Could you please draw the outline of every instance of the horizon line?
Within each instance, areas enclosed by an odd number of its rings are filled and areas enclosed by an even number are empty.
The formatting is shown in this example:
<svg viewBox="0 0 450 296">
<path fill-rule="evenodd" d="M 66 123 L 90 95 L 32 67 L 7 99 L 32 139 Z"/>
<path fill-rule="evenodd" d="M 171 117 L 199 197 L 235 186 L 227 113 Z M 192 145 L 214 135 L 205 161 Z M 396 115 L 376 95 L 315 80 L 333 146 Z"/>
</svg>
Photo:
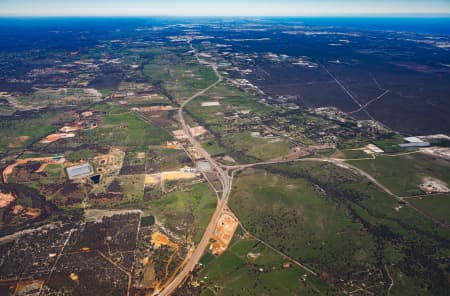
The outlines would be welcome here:
<svg viewBox="0 0 450 296">
<path fill-rule="evenodd" d="M 257 17 L 261 18 L 282 17 L 288 18 L 303 17 L 422 17 L 426 18 L 439 17 L 446 17 L 450 18 L 450 11 L 445 13 L 359 13 L 337 14 L 309 14 L 287 15 L 280 14 L 270 15 L 237 15 L 231 14 L 217 15 L 211 14 L 211 15 L 165 14 L 131 14 L 127 15 L 115 14 L 106 15 L 86 14 L 85 15 L 79 14 L 44 14 L 40 15 L 24 14 L 0 14 L 0 18 L 13 18 L 11 17 L 25 18 L 62 17 L 89 18 L 94 17 L 98 18 L 105 17 L 115 17 L 119 18 L 136 17 L 140 18 L 149 17 L 170 17 L 207 18 L 217 18 L 221 17 L 240 18 L 253 18 Z"/>
</svg>

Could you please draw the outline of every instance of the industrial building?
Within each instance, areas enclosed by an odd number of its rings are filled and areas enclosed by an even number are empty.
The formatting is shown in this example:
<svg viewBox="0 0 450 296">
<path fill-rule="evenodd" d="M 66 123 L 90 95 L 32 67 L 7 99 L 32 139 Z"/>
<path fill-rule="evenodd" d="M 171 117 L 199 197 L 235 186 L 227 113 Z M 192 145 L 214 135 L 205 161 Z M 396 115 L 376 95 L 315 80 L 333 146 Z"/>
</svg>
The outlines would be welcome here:
<svg viewBox="0 0 450 296">
<path fill-rule="evenodd" d="M 68 177 L 72 180 L 74 179 L 78 179 L 90 176 L 93 172 L 93 168 L 92 167 L 89 163 L 85 163 L 80 165 L 69 167 L 66 169 Z"/>
<path fill-rule="evenodd" d="M 430 146 L 430 142 L 426 142 L 417 137 L 407 137 L 403 139 L 408 143 L 399 144 L 400 147 L 405 148 L 424 147 L 426 147 Z"/>
</svg>

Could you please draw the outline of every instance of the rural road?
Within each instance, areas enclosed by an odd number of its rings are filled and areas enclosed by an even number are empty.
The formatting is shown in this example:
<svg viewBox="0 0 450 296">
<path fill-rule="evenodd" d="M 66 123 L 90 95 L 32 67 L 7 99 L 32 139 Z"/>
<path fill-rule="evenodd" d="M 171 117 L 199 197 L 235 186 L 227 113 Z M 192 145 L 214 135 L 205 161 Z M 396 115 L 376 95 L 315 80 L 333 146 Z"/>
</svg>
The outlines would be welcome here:
<svg viewBox="0 0 450 296">
<path fill-rule="evenodd" d="M 242 165 L 228 166 L 217 163 L 211 156 L 192 135 L 189 127 L 185 120 L 183 112 L 186 105 L 195 99 L 203 95 L 223 81 L 223 78 L 217 69 L 216 65 L 212 63 L 206 63 L 200 59 L 196 50 L 190 42 L 190 46 L 198 62 L 209 65 L 213 70 L 218 80 L 206 88 L 198 92 L 184 101 L 178 110 L 178 120 L 190 143 L 202 156 L 216 173 L 222 185 L 222 192 L 221 197 L 200 242 L 179 273 L 170 282 L 165 284 L 162 289 L 153 293 L 153 295 L 164 296 L 170 295 L 178 288 L 194 269 L 207 248 L 212 234 L 227 204 L 231 190 L 232 182 L 232 177 L 229 176 L 228 172 L 234 170 L 240 170 L 261 165 L 266 165 L 302 161 L 310 161 L 327 162 L 352 171 L 368 179 L 380 189 L 406 206 L 413 209 L 434 222 L 443 225 L 441 223 L 412 205 L 401 197 L 391 191 L 366 172 L 348 163 L 343 160 L 331 158 L 305 158 L 294 160 L 282 160 L 262 162 Z M 359 107 L 364 107 L 358 102 Z"/>
<path fill-rule="evenodd" d="M 346 162 L 346 159 L 341 159 L 322 157 L 324 158 L 303 158 L 292 160 L 281 160 L 261 162 L 249 164 L 237 165 L 229 166 L 225 165 L 221 165 L 223 169 L 230 170 L 241 170 L 247 168 L 264 165 L 276 164 L 293 162 L 308 161 L 324 162 L 331 163 L 337 166 L 351 171 L 370 180 L 374 185 L 402 204 L 409 208 L 414 210 L 420 214 L 434 223 L 439 225 L 445 228 L 450 228 L 450 225 L 443 223 L 419 209 L 409 202 L 404 198 L 392 192 L 392 191 L 382 184 L 371 175 L 363 170 Z M 405 155 L 405 153 L 402 153 L 395 156 Z"/>
<path fill-rule="evenodd" d="M 170 295 L 182 284 L 185 279 L 194 269 L 208 246 L 210 238 L 227 203 L 231 189 L 232 179 L 225 170 L 223 170 L 211 156 L 192 135 L 190 132 L 190 127 L 186 124 L 183 112 L 186 105 L 193 100 L 203 95 L 211 89 L 223 81 L 223 77 L 219 73 L 215 64 L 208 64 L 214 71 L 218 80 L 206 88 L 198 92 L 183 102 L 178 111 L 178 120 L 188 139 L 191 144 L 202 156 L 209 163 L 211 167 L 217 174 L 222 186 L 222 192 L 221 197 L 200 242 L 197 246 L 192 254 L 179 273 L 174 277 L 172 281 L 164 286 L 162 290 L 154 292 L 154 295 L 165 296 Z M 191 48 L 194 52 L 196 59 L 201 62 L 194 47 L 190 44 Z"/>
</svg>

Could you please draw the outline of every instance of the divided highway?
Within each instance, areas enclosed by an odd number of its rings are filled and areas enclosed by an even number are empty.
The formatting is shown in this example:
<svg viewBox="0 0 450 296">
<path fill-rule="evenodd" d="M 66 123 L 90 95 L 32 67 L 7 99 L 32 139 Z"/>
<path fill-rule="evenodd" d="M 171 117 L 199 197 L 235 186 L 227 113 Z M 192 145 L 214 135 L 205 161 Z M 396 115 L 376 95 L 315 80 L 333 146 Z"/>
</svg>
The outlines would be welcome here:
<svg viewBox="0 0 450 296">
<path fill-rule="evenodd" d="M 218 79 L 208 87 L 190 97 L 182 103 L 178 111 L 178 119 L 190 143 L 202 156 L 209 163 L 211 167 L 216 173 L 222 185 L 222 194 L 215 211 L 205 231 L 201 240 L 190 257 L 181 270 L 170 283 L 169 283 L 160 291 L 155 291 L 154 295 L 165 296 L 170 295 L 179 287 L 194 268 L 201 258 L 207 247 L 208 247 L 210 238 L 227 203 L 231 191 L 232 179 L 225 170 L 224 171 L 211 156 L 192 135 L 190 131 L 190 127 L 186 124 L 183 112 L 186 105 L 193 100 L 203 95 L 211 89 L 223 81 L 223 77 L 219 73 L 215 64 L 209 64 L 214 71 Z M 191 48 L 194 52 L 196 59 L 200 62 L 198 55 L 194 47 L 190 44 Z"/>
</svg>

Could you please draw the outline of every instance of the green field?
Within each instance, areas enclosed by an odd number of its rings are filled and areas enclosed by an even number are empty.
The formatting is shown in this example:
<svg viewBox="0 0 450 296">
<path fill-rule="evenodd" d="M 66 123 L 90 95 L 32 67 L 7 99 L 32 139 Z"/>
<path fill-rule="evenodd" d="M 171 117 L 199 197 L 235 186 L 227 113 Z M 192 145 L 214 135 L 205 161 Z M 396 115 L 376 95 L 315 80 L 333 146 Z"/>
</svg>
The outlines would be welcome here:
<svg viewBox="0 0 450 296">
<path fill-rule="evenodd" d="M 348 162 L 362 169 L 371 175 L 381 183 L 387 187 L 393 192 L 399 195 L 404 196 L 418 195 L 424 193 L 418 188 L 424 177 L 431 177 L 438 178 L 450 185 L 450 162 L 443 160 L 434 158 L 418 153 L 409 155 L 397 156 L 382 156 L 378 157 L 374 160 L 364 160 L 350 161 Z"/>
<path fill-rule="evenodd" d="M 291 147 L 290 144 L 283 140 L 272 140 L 260 138 L 253 137 L 248 133 L 244 133 L 240 134 L 230 134 L 225 136 L 222 140 L 224 146 L 229 147 L 229 150 L 232 151 L 232 155 L 241 158 L 245 158 L 248 160 L 268 160 L 286 155 L 290 150 Z"/>
<path fill-rule="evenodd" d="M 158 221 L 163 223 L 173 231 L 180 234 L 183 237 L 191 236 L 194 242 L 199 242 L 216 206 L 216 196 L 207 183 L 194 184 L 189 190 L 174 192 L 160 199 L 150 200 L 148 213 L 154 215 Z"/>
<path fill-rule="evenodd" d="M 310 183 L 304 179 L 294 179 L 261 171 L 256 171 L 239 176 L 234 184 L 235 188 L 231 197 L 230 206 L 241 222 L 251 233 L 268 242 L 277 249 L 310 266 L 314 269 L 334 274 L 345 272 L 349 267 L 360 268 L 367 264 L 372 264 L 375 256 L 374 242 L 370 236 L 365 233 L 361 225 L 353 222 L 344 208 L 327 199 Z"/>
<path fill-rule="evenodd" d="M 134 112 L 124 111 L 118 113 L 110 113 L 106 115 L 103 121 L 98 128 L 92 130 L 86 131 L 87 139 L 89 143 L 95 144 L 121 146 L 133 151 L 139 151 L 146 150 L 151 145 L 158 145 L 172 139 L 172 136 L 165 130 L 149 122 L 140 119 Z"/>
<path fill-rule="evenodd" d="M 245 126 L 252 122 L 251 117 L 256 116 L 260 116 L 273 110 L 273 107 L 268 106 L 258 101 L 253 97 L 239 90 L 229 86 L 224 85 L 220 85 L 210 90 L 205 96 L 198 98 L 190 102 L 186 107 L 188 114 L 192 116 L 199 124 L 205 126 L 215 136 L 215 140 L 209 139 L 203 143 L 204 148 L 214 155 L 224 154 L 228 153 L 239 159 L 246 161 L 266 160 L 285 155 L 290 151 L 290 144 L 283 140 L 279 141 L 275 140 L 251 137 L 249 133 L 245 132 Z M 244 112 L 241 119 L 231 122 L 224 117 L 239 113 Z M 202 106 L 203 102 L 216 101 L 221 104 L 218 106 Z"/>
<path fill-rule="evenodd" d="M 203 143 L 202 142 L 202 147 L 206 150 L 207 150 L 210 155 L 215 156 L 219 155 L 226 154 L 227 150 L 227 149 L 221 146 L 220 146 L 218 142 L 214 140 L 209 140 Z"/>
<path fill-rule="evenodd" d="M 88 149 L 80 149 L 82 150 L 70 151 L 65 154 L 66 159 L 72 162 L 77 162 L 81 160 L 85 160 L 93 158 L 95 155 L 95 151 Z"/>
<path fill-rule="evenodd" d="M 422 197 L 417 197 L 408 199 L 408 201 L 418 208 L 420 209 L 444 223 L 450 224 L 450 194 L 436 194 L 438 195 L 433 195 Z"/>
<path fill-rule="evenodd" d="M 59 128 L 58 123 L 62 122 L 63 118 L 62 114 L 60 115 L 53 112 L 49 112 L 45 113 L 42 113 L 38 115 L 32 115 L 28 117 L 19 119 L 6 119 L 0 120 L 0 151 L 11 150 L 22 148 L 38 140 L 55 131 Z M 23 141 L 19 138 L 24 136 Z"/>
<path fill-rule="evenodd" d="M 166 51 L 162 52 L 153 53 L 152 58 L 148 60 L 144 67 L 143 74 L 148 77 L 150 82 L 158 84 L 159 82 L 172 98 L 186 98 L 207 87 L 215 81 L 217 80 L 213 70 L 206 66 L 199 65 L 197 61 L 191 56 L 182 57 L 179 53 L 170 48 L 166 48 Z"/>
<path fill-rule="evenodd" d="M 145 175 L 126 175 L 128 176 L 122 175 L 124 176 L 119 176 L 118 179 L 119 183 L 123 189 L 124 197 L 124 202 L 126 202 L 141 201 L 143 197 L 144 193 L 144 181 Z"/>
<path fill-rule="evenodd" d="M 189 166 L 193 166 L 192 162 L 188 155 L 183 150 L 167 149 L 157 147 L 159 148 L 151 148 L 148 153 L 148 157 L 152 168 L 157 171 L 162 171 L 177 170 L 184 166 L 188 165 Z"/>
<path fill-rule="evenodd" d="M 201 295 L 208 295 L 213 291 L 213 295 L 309 295 L 315 294 L 323 295 L 331 291 L 330 287 L 323 281 L 309 274 L 304 281 L 302 276 L 306 274 L 305 270 L 295 265 L 285 269 L 282 265 L 288 261 L 256 240 L 242 237 L 238 232 L 229 247 L 227 251 L 217 258 L 210 254 L 205 254 L 201 261 L 205 268 L 200 272 L 200 276 L 205 282 L 205 286 Z M 255 254 L 257 258 L 248 257 L 248 254 Z"/>
<path fill-rule="evenodd" d="M 40 182 L 42 184 L 60 184 L 64 182 L 64 181 L 67 177 L 64 168 L 61 164 L 50 164 L 45 167 L 44 173 L 45 172 L 47 176 L 46 177 L 41 179 Z"/>
<path fill-rule="evenodd" d="M 218 111 L 222 113 L 228 112 L 229 114 L 242 111 L 250 111 L 250 114 L 256 114 L 261 115 L 270 111 L 274 108 L 259 102 L 252 96 L 232 87 L 221 84 L 207 92 L 204 96 L 199 97 L 189 103 L 186 107 L 187 111 L 198 120 L 200 124 L 208 126 L 214 131 L 214 127 L 218 127 L 224 125 L 226 122 L 223 115 L 217 116 Z M 221 104 L 218 106 L 202 106 L 203 102 L 217 101 Z"/>
<path fill-rule="evenodd" d="M 237 176 L 230 201 L 230 207 L 248 231 L 277 249 L 307 265 L 327 279 L 335 287 L 348 292 L 347 288 L 338 279 L 359 281 L 358 285 L 373 285 L 380 281 L 391 282 L 384 271 L 387 267 L 395 282 L 390 295 L 445 295 L 449 274 L 439 258 L 445 258 L 450 252 L 448 245 L 450 231 L 440 227 L 412 209 L 404 207 L 398 212 L 393 209 L 397 204 L 396 200 L 378 190 L 367 180 L 349 171 L 326 163 L 307 162 L 273 165 L 263 170 L 248 170 Z M 378 286 L 376 294 L 384 294 L 387 286 Z M 372 274 L 361 277 L 368 269 Z"/>
<path fill-rule="evenodd" d="M 80 88 L 36 88 L 34 92 L 30 95 L 17 97 L 16 99 L 20 104 L 25 106 L 38 108 L 47 107 L 64 106 L 69 105 L 74 106 L 85 106 L 91 103 L 100 101 L 102 96 L 101 92 L 92 92 L 86 89 Z"/>
<path fill-rule="evenodd" d="M 260 102 L 258 102 L 256 98 L 251 95 L 240 90 L 232 86 L 230 86 L 223 84 L 221 84 L 208 91 L 206 95 L 199 98 L 199 101 L 212 101 L 216 100 L 220 101 L 222 105 L 225 105 L 241 111 L 246 110 L 256 113 L 261 114 L 266 112 L 270 112 L 274 107 L 266 105 Z M 210 106 L 202 109 L 209 110 Z"/>
<path fill-rule="evenodd" d="M 348 159 L 358 159 L 367 158 L 371 158 L 371 155 L 366 154 L 364 151 L 360 150 L 353 150 L 349 149 L 347 150 L 340 150 L 340 151 L 343 155 L 342 159 L 343 158 Z"/>
</svg>

